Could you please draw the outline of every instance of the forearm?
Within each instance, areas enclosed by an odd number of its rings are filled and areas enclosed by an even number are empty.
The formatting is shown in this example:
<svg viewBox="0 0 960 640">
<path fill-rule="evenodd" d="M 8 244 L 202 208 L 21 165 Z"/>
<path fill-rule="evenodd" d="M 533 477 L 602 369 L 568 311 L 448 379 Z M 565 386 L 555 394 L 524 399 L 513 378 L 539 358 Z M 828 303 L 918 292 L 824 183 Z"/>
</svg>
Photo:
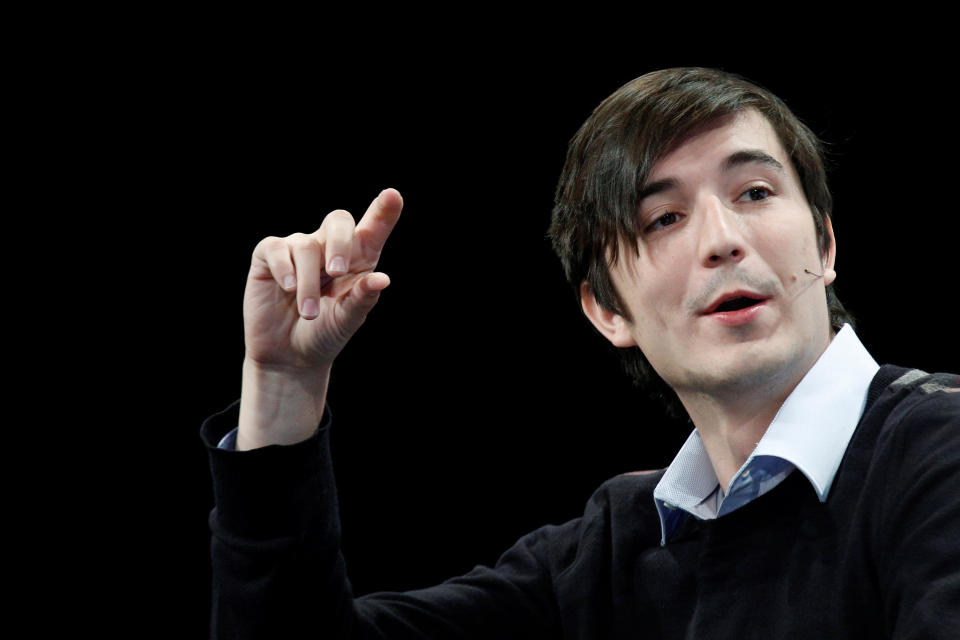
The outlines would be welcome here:
<svg viewBox="0 0 960 640">
<path fill-rule="evenodd" d="M 351 596 L 339 550 L 340 535 L 335 484 L 329 457 L 329 412 L 311 437 L 295 445 L 240 452 L 216 448 L 215 443 L 238 419 L 238 405 L 206 421 L 203 433 L 211 461 L 216 507 L 211 515 L 213 587 L 213 638 L 313 637 L 327 633 L 334 638 L 350 611 Z"/>
<path fill-rule="evenodd" d="M 330 369 L 326 368 L 307 375 L 300 371 L 267 370 L 249 360 L 244 360 L 243 368 L 237 450 L 249 450 L 273 444 L 289 445 L 306 440 L 314 433 L 323 413 Z"/>
<path fill-rule="evenodd" d="M 311 436 L 296 444 L 241 452 L 217 448 L 216 443 L 239 421 L 239 402 L 206 420 L 201 433 L 210 458 L 216 507 L 211 514 L 212 548 L 212 638 L 413 638 L 462 637 L 467 638 L 542 637 L 558 623 L 545 550 L 554 546 L 546 536 L 553 531 L 564 544 L 569 544 L 577 527 L 553 528 L 525 538 L 506 554 L 496 568 L 476 568 L 467 575 L 435 587 L 402 594 L 383 592 L 354 601 L 342 553 L 338 501 L 330 450 L 331 417 L 328 409 Z"/>
</svg>

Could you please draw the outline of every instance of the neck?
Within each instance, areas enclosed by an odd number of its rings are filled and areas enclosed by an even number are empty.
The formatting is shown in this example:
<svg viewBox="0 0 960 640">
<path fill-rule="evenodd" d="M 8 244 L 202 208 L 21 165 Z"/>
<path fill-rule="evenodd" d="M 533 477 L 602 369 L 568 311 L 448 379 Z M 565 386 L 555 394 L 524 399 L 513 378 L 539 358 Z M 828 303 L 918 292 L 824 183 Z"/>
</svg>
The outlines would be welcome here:
<svg viewBox="0 0 960 640">
<path fill-rule="evenodd" d="M 676 389 L 677 395 L 687 411 L 702 440 L 720 484 L 726 493 L 734 476 L 747 460 L 769 427 L 782 405 L 829 345 L 829 339 L 822 349 L 808 356 L 808 360 L 796 361 L 793 367 L 781 367 L 775 372 L 766 372 L 749 380 L 733 380 L 722 386 L 705 389 Z"/>
<path fill-rule="evenodd" d="M 681 399 L 700 435 L 720 484 L 726 492 L 733 477 L 753 451 L 795 385 L 788 390 L 782 391 L 776 396 L 755 397 L 752 403 L 743 395 L 733 403 L 712 395 L 685 395 Z"/>
</svg>

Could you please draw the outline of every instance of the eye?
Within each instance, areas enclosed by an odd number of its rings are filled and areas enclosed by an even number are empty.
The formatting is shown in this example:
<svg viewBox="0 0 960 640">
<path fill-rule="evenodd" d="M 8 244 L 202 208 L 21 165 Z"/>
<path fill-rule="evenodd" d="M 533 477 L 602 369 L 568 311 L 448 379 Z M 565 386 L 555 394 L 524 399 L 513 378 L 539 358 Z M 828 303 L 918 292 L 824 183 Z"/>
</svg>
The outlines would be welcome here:
<svg viewBox="0 0 960 640">
<path fill-rule="evenodd" d="M 678 223 L 682 218 L 682 214 L 672 212 L 668 212 L 655 220 L 644 229 L 644 233 L 649 233 L 654 232 L 660 229 Z"/>
<path fill-rule="evenodd" d="M 738 201 L 743 201 L 745 198 L 749 201 L 759 201 L 764 200 L 773 195 L 772 191 L 766 187 L 758 186 L 754 186 L 742 193 Z"/>
</svg>

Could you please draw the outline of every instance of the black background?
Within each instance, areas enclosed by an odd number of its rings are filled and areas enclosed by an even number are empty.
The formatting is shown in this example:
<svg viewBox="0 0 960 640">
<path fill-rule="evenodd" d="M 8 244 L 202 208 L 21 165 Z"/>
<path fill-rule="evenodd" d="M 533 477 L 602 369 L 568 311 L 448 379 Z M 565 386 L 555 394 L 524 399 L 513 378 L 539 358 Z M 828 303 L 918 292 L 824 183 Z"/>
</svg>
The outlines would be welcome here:
<svg viewBox="0 0 960 640">
<path fill-rule="evenodd" d="M 955 238 L 947 226 L 957 218 L 953 107 L 945 98 L 952 79 L 935 51 L 884 43 L 843 55 L 808 44 L 805 55 L 779 53 L 776 47 L 656 46 L 562 38 L 548 46 L 532 46 L 524 35 L 492 33 L 464 40 L 454 31 L 427 40 L 376 30 L 330 43 L 336 23 L 259 22 L 252 16 L 238 23 L 222 17 L 150 31 L 146 47 L 135 28 L 101 48 L 84 103 L 96 115 L 82 137 L 100 141 L 106 172 L 86 188 L 110 187 L 106 209 L 124 211 L 111 236 L 121 239 L 125 289 L 111 334 L 125 397 L 113 437 L 125 442 L 118 473 L 107 471 L 100 503 L 128 520 L 107 529 L 108 554 L 121 562 L 130 607 L 160 626 L 203 632 L 209 607 L 208 514 L 213 502 L 205 452 L 197 435 L 201 421 L 238 397 L 243 354 L 241 300 L 250 253 L 261 237 L 316 230 L 325 212 L 342 207 L 359 216 L 382 188 L 396 187 L 406 205 L 379 267 L 393 279 L 367 323 L 337 361 L 328 398 L 337 418 L 333 439 L 347 562 L 356 593 L 427 586 L 495 559 L 521 535 L 541 525 L 573 519 L 599 483 L 620 472 L 666 466 L 689 433 L 630 386 L 613 353 L 585 322 L 544 236 L 568 140 L 600 100 L 637 75 L 666 66 L 713 66 L 740 73 L 772 90 L 831 145 L 839 296 L 860 321 L 859 336 L 877 360 L 933 370 L 957 370 L 953 315 Z"/>
</svg>

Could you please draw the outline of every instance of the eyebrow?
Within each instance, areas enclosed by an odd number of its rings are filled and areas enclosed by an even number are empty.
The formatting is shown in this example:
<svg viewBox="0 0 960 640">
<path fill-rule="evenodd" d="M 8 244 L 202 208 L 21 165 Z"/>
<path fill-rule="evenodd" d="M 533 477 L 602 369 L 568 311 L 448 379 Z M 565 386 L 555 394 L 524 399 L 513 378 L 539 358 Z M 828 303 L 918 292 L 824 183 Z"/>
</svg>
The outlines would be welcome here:
<svg viewBox="0 0 960 640">
<path fill-rule="evenodd" d="M 727 157 L 722 163 L 721 168 L 721 172 L 727 172 L 746 164 L 760 164 L 774 169 L 781 173 L 785 172 L 783 165 L 774 158 L 765 152 L 760 150 L 743 150 L 734 153 Z"/>
<path fill-rule="evenodd" d="M 759 164 L 773 169 L 782 174 L 786 173 L 782 164 L 764 151 L 756 149 L 736 151 L 724 159 L 720 167 L 722 173 L 726 173 L 747 164 Z M 648 183 L 640 188 L 637 195 L 637 206 L 645 199 L 659 193 L 677 188 L 681 185 L 681 181 L 676 178 L 670 177 Z"/>
</svg>

